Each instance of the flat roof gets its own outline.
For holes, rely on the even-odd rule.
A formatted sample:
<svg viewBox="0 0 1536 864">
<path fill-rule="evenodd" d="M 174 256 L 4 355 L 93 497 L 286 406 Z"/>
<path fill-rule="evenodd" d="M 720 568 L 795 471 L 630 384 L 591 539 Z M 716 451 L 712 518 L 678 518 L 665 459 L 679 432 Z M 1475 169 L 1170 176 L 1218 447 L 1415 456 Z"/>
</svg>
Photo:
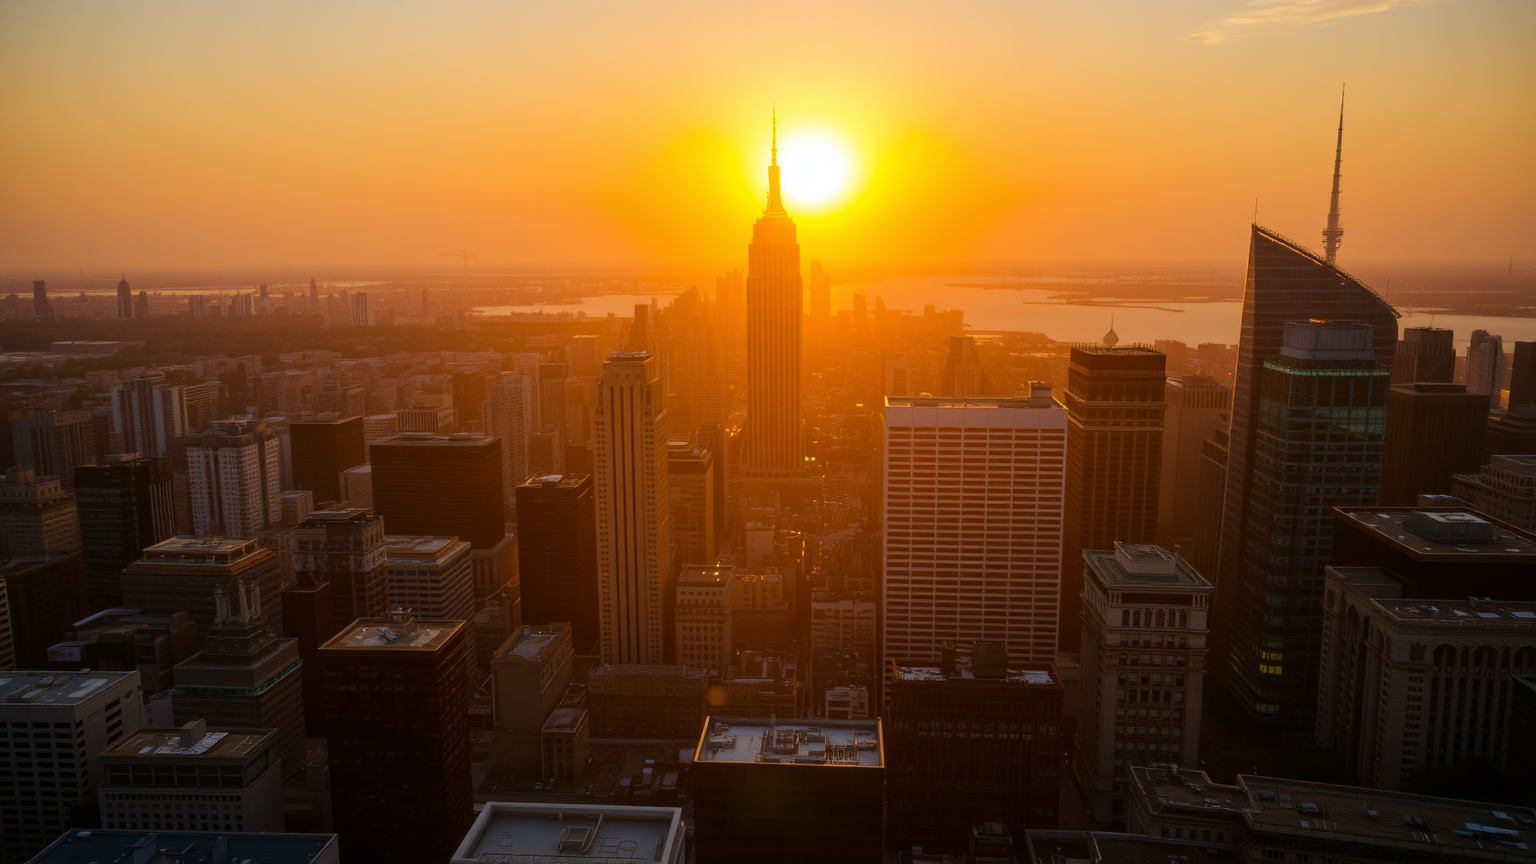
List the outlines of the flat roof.
<svg viewBox="0 0 1536 864">
<path fill-rule="evenodd" d="M 329 849 L 334 853 L 337 840 L 334 834 L 135 831 L 88 829 L 70 829 L 31 860 L 32 864 L 65 864 L 135 862 L 142 864 L 160 864 L 173 861 L 228 861 L 243 864 L 310 864 Z M 227 844 L 228 856 L 215 857 L 212 850 L 221 843 Z M 175 851 L 175 857 L 151 850 Z"/>
<path fill-rule="evenodd" d="M 497 802 L 487 802 L 450 860 L 456 864 L 491 861 L 507 864 L 545 864 L 588 860 L 610 864 L 624 861 L 647 862 L 670 862 L 677 856 L 683 842 L 682 814 L 679 808 Z"/>
<path fill-rule="evenodd" d="M 588 478 L 588 474 L 568 473 L 550 474 L 531 477 L 524 481 L 521 485 L 526 487 L 545 488 L 573 488 L 579 486 Z"/>
<path fill-rule="evenodd" d="M 995 679 L 976 678 L 972 664 L 957 664 L 955 675 L 946 675 L 938 664 L 893 661 L 894 674 L 899 680 L 918 682 L 939 682 L 951 680 L 993 680 L 999 683 L 1033 685 L 1057 685 L 1061 683 L 1051 669 L 1007 669 L 1003 677 Z"/>
<path fill-rule="evenodd" d="M 462 542 L 458 537 L 425 535 L 385 535 L 384 540 L 384 547 L 389 560 L 422 559 L 436 561 L 442 552 Z"/>
<path fill-rule="evenodd" d="M 1372 530 L 1391 545 L 1416 558 L 1482 560 L 1493 562 L 1529 562 L 1536 565 L 1536 536 L 1492 519 L 1477 511 L 1466 508 L 1443 509 L 1416 507 L 1352 507 L 1334 509 L 1339 516 Z M 1437 523 L 1449 523 L 1456 521 L 1487 523 L 1492 526 L 1492 542 L 1471 542 L 1461 539 L 1438 541 L 1407 527 L 1408 521 L 1416 512 Z"/>
<path fill-rule="evenodd" d="M 578 728 L 587 713 L 587 708 L 556 708 L 549 716 L 541 729 L 548 731 L 572 731 Z"/>
<path fill-rule="evenodd" d="M 479 437 L 463 433 L 456 433 L 449 435 L 440 435 L 429 433 L 415 433 L 407 432 L 392 435 L 374 442 L 369 446 L 374 448 L 402 446 L 417 447 L 438 447 L 449 446 L 461 448 L 475 448 L 498 445 L 495 437 Z M 435 409 L 402 409 L 405 410 L 424 410 L 439 411 Z"/>
<path fill-rule="evenodd" d="M 678 586 L 689 585 L 701 586 L 706 585 L 721 585 L 725 583 L 736 574 L 736 568 L 731 565 L 687 565 L 682 567 L 677 576 L 675 581 Z"/>
<path fill-rule="evenodd" d="M 955 397 L 926 395 L 910 397 L 900 396 L 885 396 L 885 406 L 888 412 L 893 409 L 905 409 L 909 411 L 920 409 L 945 409 L 949 411 L 960 409 L 1058 410 L 1066 412 L 1065 406 L 1051 398 L 1033 398 L 1021 395 L 1010 397 Z"/>
<path fill-rule="evenodd" d="M 217 536 L 202 537 L 187 535 L 179 535 L 144 548 L 145 557 L 149 557 L 150 553 L 163 554 L 231 554 L 244 551 L 246 547 L 257 547 L 258 541 L 252 538 L 240 538 Z"/>
<path fill-rule="evenodd" d="M 1441 624 L 1459 627 L 1480 625 L 1527 626 L 1536 631 L 1536 601 L 1497 601 L 1478 598 L 1406 598 L 1399 596 L 1404 587 L 1403 581 L 1389 571 L 1378 567 L 1328 566 L 1324 570 L 1368 598 L 1382 613 L 1402 624 Z"/>
<path fill-rule="evenodd" d="M 706 719 L 694 756 L 694 762 L 776 764 L 833 767 L 883 767 L 883 744 L 879 720 L 846 720 L 748 718 L 711 716 Z"/>
<path fill-rule="evenodd" d="M 1117 544 L 1114 550 L 1083 550 L 1082 557 L 1091 569 L 1106 585 L 1139 588 L 1172 587 L 1209 590 L 1212 586 L 1181 555 L 1159 546 L 1148 544 Z"/>
<path fill-rule="evenodd" d="M 373 649 L 395 651 L 435 651 L 456 631 L 465 626 L 465 622 L 458 620 L 414 619 L 411 627 L 404 627 L 399 619 L 379 618 L 358 619 L 322 646 L 321 650 L 331 649 L 344 650 Z"/>
<path fill-rule="evenodd" d="M 106 692 L 116 685 L 128 683 L 131 676 L 136 687 L 138 683 L 138 672 L 54 672 L 32 671 L 0 671 L 0 706 L 12 706 L 24 704 L 75 705 Z"/>
<path fill-rule="evenodd" d="M 170 756 L 206 759 L 243 760 L 257 753 L 275 739 L 276 731 L 271 729 L 248 729 L 206 730 L 206 734 L 191 744 L 183 744 L 182 729 L 175 727 L 144 727 L 126 736 L 101 753 L 104 758 L 122 759 L 153 758 Z"/>
<path fill-rule="evenodd" d="M 497 650 L 495 657 L 516 657 L 526 660 L 537 660 L 553 645 L 562 634 L 568 631 L 569 625 L 562 622 L 543 625 L 525 625 Z"/>
<path fill-rule="evenodd" d="M 343 508 L 311 511 L 304 521 L 329 522 L 366 521 L 371 518 L 369 510 L 362 508 L 347 507 Z"/>
</svg>

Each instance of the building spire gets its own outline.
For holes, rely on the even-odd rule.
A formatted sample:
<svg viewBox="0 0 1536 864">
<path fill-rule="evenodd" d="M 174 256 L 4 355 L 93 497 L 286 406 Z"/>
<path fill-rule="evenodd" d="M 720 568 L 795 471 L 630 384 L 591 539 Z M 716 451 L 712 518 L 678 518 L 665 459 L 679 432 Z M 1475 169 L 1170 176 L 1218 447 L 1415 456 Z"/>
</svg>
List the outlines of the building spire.
<svg viewBox="0 0 1536 864">
<path fill-rule="evenodd" d="M 1339 204 L 1342 151 L 1344 92 L 1341 86 L 1341 102 L 1335 162 L 1329 212 L 1326 227 L 1322 233 L 1326 263 L 1335 265 L 1338 247 L 1341 243 L 1343 230 L 1340 224 Z"/>
<path fill-rule="evenodd" d="M 773 108 L 772 123 L 772 138 L 771 161 L 768 171 L 769 177 L 769 188 L 767 206 L 765 210 L 765 215 L 772 215 L 783 216 L 787 215 L 782 202 L 780 188 L 780 169 L 777 163 L 776 128 L 776 103 Z"/>
</svg>

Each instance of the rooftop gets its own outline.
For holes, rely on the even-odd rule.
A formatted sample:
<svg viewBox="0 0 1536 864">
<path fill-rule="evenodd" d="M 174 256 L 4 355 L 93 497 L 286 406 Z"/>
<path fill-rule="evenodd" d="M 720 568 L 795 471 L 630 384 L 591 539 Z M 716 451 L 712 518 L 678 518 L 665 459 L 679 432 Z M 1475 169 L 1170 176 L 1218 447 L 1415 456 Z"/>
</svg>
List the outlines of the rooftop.
<svg viewBox="0 0 1536 864">
<path fill-rule="evenodd" d="M 549 488 L 573 488 L 581 485 L 590 475 L 567 473 L 565 474 L 552 474 L 530 477 L 521 484 L 526 487 Z"/>
<path fill-rule="evenodd" d="M 76 705 L 104 692 L 115 685 L 131 685 L 138 688 L 138 672 L 68 672 L 0 671 L 0 704 L 9 705 L 25 704 Z"/>
<path fill-rule="evenodd" d="M 974 673 L 973 665 L 966 663 L 957 665 L 955 675 L 946 675 L 938 664 L 933 664 L 893 661 L 894 674 L 899 680 L 918 682 L 938 682 L 950 680 L 994 680 L 1002 683 L 1032 685 L 1060 685 L 1059 681 L 1050 668 L 1024 669 L 1006 669 L 1001 678 L 989 679 L 984 677 L 979 679 Z"/>
<path fill-rule="evenodd" d="M 721 585 L 728 581 L 735 575 L 736 568 L 730 565 L 714 564 L 716 565 L 688 565 L 681 568 L 676 579 L 676 584 L 680 586 L 689 585 Z"/>
<path fill-rule="evenodd" d="M 556 708 L 549 716 L 542 727 L 543 731 L 573 731 L 580 727 L 587 712 L 585 708 Z"/>
<path fill-rule="evenodd" d="M 335 860 L 337 839 L 333 834 L 263 833 L 157 832 L 71 829 L 31 860 L 33 864 L 178 864 L 182 862 L 202 862 L 206 864 L 308 864 L 326 854 L 327 859 Z"/>
<path fill-rule="evenodd" d="M 1330 567 L 1326 570 L 1342 579 L 1353 588 L 1359 589 L 1372 598 L 1372 602 L 1384 612 L 1403 624 L 1442 624 L 1458 626 L 1503 624 L 1529 627 L 1536 634 L 1536 601 L 1497 601 L 1480 597 L 1453 599 L 1421 598 L 1403 598 L 1398 596 L 1404 584 L 1389 571 L 1374 567 Z"/>
<path fill-rule="evenodd" d="M 453 864 L 493 861 L 503 864 L 548 864 L 589 860 L 606 864 L 629 861 L 640 862 L 671 862 L 684 841 L 681 812 L 678 808 L 488 802 L 451 858 Z"/>
<path fill-rule="evenodd" d="M 531 661 L 539 659 L 561 636 L 569 630 L 569 624 L 562 622 L 536 626 L 524 625 L 518 633 L 512 635 L 496 652 L 496 658 L 514 657 Z"/>
<path fill-rule="evenodd" d="M 1065 407 L 1048 396 L 1042 397 L 1027 397 L 1023 396 L 1005 397 L 954 397 L 922 395 L 911 397 L 886 396 L 886 409 L 901 408 L 989 409 L 1057 409 L 1065 411 Z"/>
<path fill-rule="evenodd" d="M 435 562 L 443 553 L 457 545 L 465 545 L 456 537 L 425 535 L 386 535 L 384 539 L 384 548 L 390 561 L 416 559 Z"/>
<path fill-rule="evenodd" d="M 190 556 L 197 557 L 210 555 L 219 556 L 240 555 L 247 554 L 259 548 L 258 540 L 254 539 L 215 536 L 203 537 L 184 535 L 179 535 L 145 548 L 145 558 L 180 557 Z"/>
<path fill-rule="evenodd" d="M 1415 558 L 1437 560 L 1464 558 L 1509 563 L 1536 562 L 1536 536 L 1485 517 L 1476 511 L 1464 508 L 1436 509 L 1401 507 L 1334 508 L 1338 517 L 1374 531 L 1398 550 Z"/>
<path fill-rule="evenodd" d="M 1196 571 L 1178 551 L 1171 551 L 1159 546 L 1116 543 L 1114 550 L 1086 550 L 1081 554 L 1089 567 L 1106 585 L 1144 588 L 1161 586 L 1210 589 L 1210 583 Z"/>
<path fill-rule="evenodd" d="M 172 756 L 227 760 L 243 760 L 255 754 L 275 740 L 276 731 L 269 729 L 236 729 L 209 731 L 204 720 L 181 727 L 144 727 L 124 737 L 104 751 L 100 756 L 116 760 Z"/>
<path fill-rule="evenodd" d="M 366 521 L 371 518 L 368 510 L 364 508 L 354 508 L 348 507 L 335 509 L 313 511 L 307 516 L 305 521 L 322 523 L 331 522 Z"/>
<path fill-rule="evenodd" d="M 782 764 L 845 767 L 883 767 L 883 750 L 880 722 L 876 720 L 777 720 L 773 718 L 742 718 L 709 716 L 706 721 L 693 757 L 694 762 Z"/>
<path fill-rule="evenodd" d="M 461 448 L 476 448 L 497 445 L 494 438 L 463 434 L 439 435 L 428 433 L 415 433 L 407 432 L 393 435 L 373 442 L 371 448 L 386 447 L 442 447 L 449 446 Z"/>
<path fill-rule="evenodd" d="M 358 619 L 324 645 L 320 649 L 347 650 L 370 649 L 398 651 L 434 651 L 442 647 L 454 632 L 465 626 L 465 621 L 454 620 L 416 619 L 397 609 L 387 617 Z"/>
</svg>

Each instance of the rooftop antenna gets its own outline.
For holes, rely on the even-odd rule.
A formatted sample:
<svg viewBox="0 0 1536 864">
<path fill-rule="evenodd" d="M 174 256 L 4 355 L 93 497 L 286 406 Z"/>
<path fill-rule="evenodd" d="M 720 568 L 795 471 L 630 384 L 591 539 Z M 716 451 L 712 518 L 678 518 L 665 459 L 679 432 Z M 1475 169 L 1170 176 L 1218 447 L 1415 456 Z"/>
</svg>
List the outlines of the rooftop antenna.
<svg viewBox="0 0 1536 864">
<path fill-rule="evenodd" d="M 448 253 L 440 253 L 440 257 L 455 257 L 460 258 L 463 262 L 463 272 L 466 279 L 468 275 L 467 264 L 469 258 L 479 257 L 475 254 L 462 249 L 458 252 Z"/>
<path fill-rule="evenodd" d="M 1329 212 L 1326 227 L 1322 233 L 1326 263 L 1335 266 L 1338 247 L 1341 243 L 1343 230 L 1340 224 L 1339 204 L 1342 151 L 1343 116 L 1344 102 L 1344 91 L 1341 85 L 1341 101 L 1336 150 L 1336 158 L 1333 178 Z"/>
</svg>

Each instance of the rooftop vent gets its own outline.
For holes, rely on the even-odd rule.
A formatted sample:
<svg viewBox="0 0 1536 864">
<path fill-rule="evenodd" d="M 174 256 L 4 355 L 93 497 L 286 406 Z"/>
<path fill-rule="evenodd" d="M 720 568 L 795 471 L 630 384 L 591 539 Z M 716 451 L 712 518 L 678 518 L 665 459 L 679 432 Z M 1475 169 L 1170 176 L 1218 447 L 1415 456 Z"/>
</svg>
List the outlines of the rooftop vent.
<svg viewBox="0 0 1536 864">
<path fill-rule="evenodd" d="M 1457 544 L 1489 543 L 1494 540 L 1494 525 L 1470 511 L 1418 511 L 1410 512 L 1404 521 L 1404 526 L 1420 536 L 1440 543 Z"/>
</svg>

